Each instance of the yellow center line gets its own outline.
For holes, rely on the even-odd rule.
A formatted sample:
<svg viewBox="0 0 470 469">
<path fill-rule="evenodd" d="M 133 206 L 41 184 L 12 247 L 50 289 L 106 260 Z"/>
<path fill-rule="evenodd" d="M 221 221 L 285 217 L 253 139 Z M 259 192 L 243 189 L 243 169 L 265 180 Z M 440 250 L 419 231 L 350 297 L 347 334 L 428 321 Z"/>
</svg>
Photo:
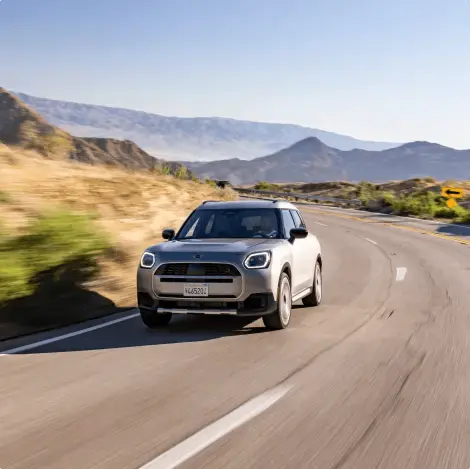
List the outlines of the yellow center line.
<svg viewBox="0 0 470 469">
<path fill-rule="evenodd" d="M 324 215 L 350 219 L 364 223 L 370 223 L 402 229 L 418 233 L 433 236 L 439 238 L 456 242 L 466 245 L 470 245 L 470 241 L 457 237 L 453 236 L 440 234 L 435 232 L 408 226 L 398 225 L 394 223 L 382 222 L 378 222 L 374 220 L 369 220 L 362 218 L 344 214 L 340 214 L 316 210 L 301 208 L 303 210 L 322 215 Z"/>
</svg>

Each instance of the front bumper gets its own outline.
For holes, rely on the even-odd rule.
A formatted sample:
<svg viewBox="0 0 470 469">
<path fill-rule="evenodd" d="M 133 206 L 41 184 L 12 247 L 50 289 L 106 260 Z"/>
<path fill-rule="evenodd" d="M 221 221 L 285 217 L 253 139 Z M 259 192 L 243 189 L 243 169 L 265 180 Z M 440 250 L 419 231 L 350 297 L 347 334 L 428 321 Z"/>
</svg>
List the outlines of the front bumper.
<svg viewBox="0 0 470 469">
<path fill-rule="evenodd" d="M 249 270 L 236 263 L 204 262 L 198 263 L 170 262 L 157 264 L 153 269 L 139 268 L 137 278 L 137 296 L 139 308 L 154 311 L 158 313 L 235 315 L 240 316 L 259 316 L 269 314 L 276 310 L 277 305 L 270 269 L 257 269 Z M 184 283 L 208 283 L 209 296 L 196 298 L 184 297 Z"/>
<path fill-rule="evenodd" d="M 138 292 L 138 304 L 140 309 L 150 310 L 159 313 L 186 314 L 224 315 L 235 316 L 261 316 L 275 312 L 277 305 L 272 293 L 259 293 L 251 294 L 245 301 L 200 301 L 199 299 L 169 300 L 155 299 L 147 293 Z"/>
</svg>

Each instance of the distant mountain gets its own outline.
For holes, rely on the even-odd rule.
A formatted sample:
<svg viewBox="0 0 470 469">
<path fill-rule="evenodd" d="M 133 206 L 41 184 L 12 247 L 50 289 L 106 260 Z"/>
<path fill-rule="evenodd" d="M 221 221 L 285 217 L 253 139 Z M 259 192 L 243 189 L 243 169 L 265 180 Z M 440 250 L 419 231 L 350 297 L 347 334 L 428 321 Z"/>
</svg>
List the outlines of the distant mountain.
<svg viewBox="0 0 470 469">
<path fill-rule="evenodd" d="M 30 108 L 17 97 L 6 90 L 0 87 L 0 142 L 4 144 L 34 150 L 48 158 L 75 160 L 89 164 L 99 164 L 117 166 L 135 170 L 144 169 L 158 169 L 167 164 L 165 161 L 157 159 L 147 153 L 133 142 L 128 140 L 122 141 L 109 138 L 82 138 L 76 137 L 52 125 L 37 112 Z M 169 164 L 171 173 L 181 168 L 181 163 L 173 162 Z"/>
<path fill-rule="evenodd" d="M 187 162 L 186 165 L 197 175 L 201 177 L 230 180 L 233 184 L 248 184 L 263 180 L 271 182 L 317 182 L 339 180 L 354 182 L 362 180 L 375 181 L 401 180 L 416 177 L 432 176 L 438 179 L 470 178 L 470 150 L 457 150 L 429 142 L 413 142 L 394 148 L 381 151 L 372 151 L 360 150 L 342 151 L 326 145 L 316 137 L 310 137 L 276 153 L 249 161 L 243 161 L 236 159 L 206 163 L 195 163 Z"/>
<path fill-rule="evenodd" d="M 310 137 L 317 137 L 331 147 L 343 150 L 361 149 L 380 150 L 395 147 L 399 143 L 372 142 L 358 140 L 348 136 L 290 124 L 261 123 L 224 118 L 208 117 L 185 118 L 169 117 L 132 110 L 84 104 L 40 98 L 17 92 L 19 98 L 46 118 L 50 123 L 79 137 L 109 137 L 134 141 L 153 156 L 170 160 L 209 161 L 236 158 L 248 160 L 278 151 L 300 140 Z"/>
</svg>

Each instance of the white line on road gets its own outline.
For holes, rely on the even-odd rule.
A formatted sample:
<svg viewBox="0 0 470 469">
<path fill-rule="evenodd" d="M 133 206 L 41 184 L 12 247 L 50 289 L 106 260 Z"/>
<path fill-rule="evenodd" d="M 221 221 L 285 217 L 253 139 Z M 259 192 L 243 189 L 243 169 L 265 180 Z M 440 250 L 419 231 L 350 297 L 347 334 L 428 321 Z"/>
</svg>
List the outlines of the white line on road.
<svg viewBox="0 0 470 469">
<path fill-rule="evenodd" d="M 293 386 L 278 386 L 254 398 L 220 419 L 209 425 L 140 468 L 141 469 L 173 469 L 200 452 L 209 446 L 213 443 L 263 412 L 280 400 Z"/>
<path fill-rule="evenodd" d="M 407 272 L 407 268 L 405 267 L 397 267 L 396 280 L 397 281 L 403 281 L 405 277 Z"/>
<path fill-rule="evenodd" d="M 321 226 L 325 227 L 328 225 L 318 222 L 312 222 L 314 223 Z"/>
<path fill-rule="evenodd" d="M 375 245 L 378 245 L 378 243 L 368 238 L 364 238 L 365 240 Z"/>
<path fill-rule="evenodd" d="M 93 326 L 83 329 L 62 335 L 46 339 L 7 350 L 3 351 L 0 351 L 0 357 L 17 353 L 33 349 L 52 343 L 76 336 L 97 330 L 106 327 L 125 321 L 132 319 L 140 315 L 137 313 L 133 313 L 133 314 Z"/>
</svg>

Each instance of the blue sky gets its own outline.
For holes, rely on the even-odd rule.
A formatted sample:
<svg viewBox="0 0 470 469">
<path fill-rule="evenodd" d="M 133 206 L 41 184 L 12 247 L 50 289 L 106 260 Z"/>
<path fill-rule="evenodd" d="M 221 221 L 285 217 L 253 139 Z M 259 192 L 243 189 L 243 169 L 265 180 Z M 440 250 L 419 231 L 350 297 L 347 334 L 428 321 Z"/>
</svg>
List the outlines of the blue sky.
<svg viewBox="0 0 470 469">
<path fill-rule="evenodd" d="M 38 96 L 137 109 L 167 115 L 190 116 L 219 116 L 275 122 L 289 122 L 342 133 L 364 139 L 390 141 L 428 140 L 460 148 L 470 148 L 470 0 L 69 0 L 0 0 L 0 43 L 2 47 L 2 66 L 0 70 L 0 86 Z"/>
</svg>

